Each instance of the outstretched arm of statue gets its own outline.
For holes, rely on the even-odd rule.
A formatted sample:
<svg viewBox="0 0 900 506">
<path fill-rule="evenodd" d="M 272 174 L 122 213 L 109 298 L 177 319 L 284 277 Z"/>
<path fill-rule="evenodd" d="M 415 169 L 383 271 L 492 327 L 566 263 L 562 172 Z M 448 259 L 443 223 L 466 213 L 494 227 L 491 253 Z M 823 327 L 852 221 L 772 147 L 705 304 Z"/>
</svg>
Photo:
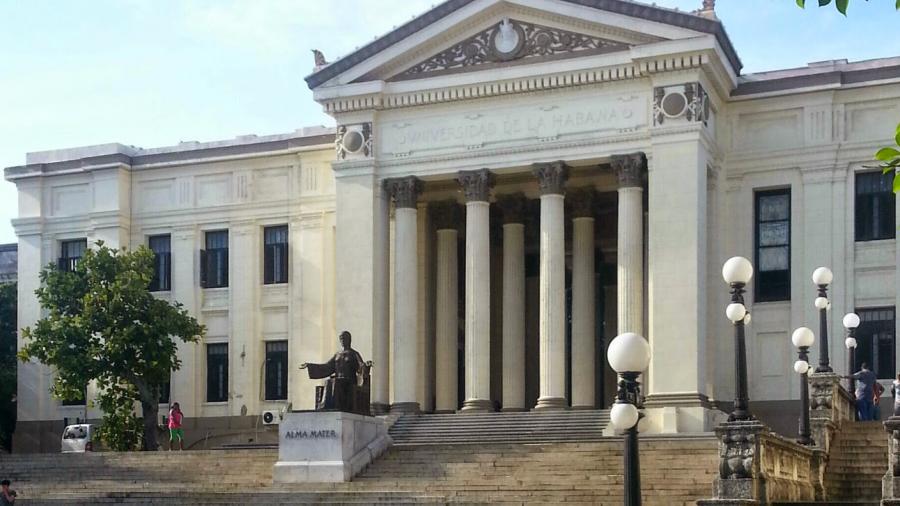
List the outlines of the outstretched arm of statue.
<svg viewBox="0 0 900 506">
<path fill-rule="evenodd" d="M 365 365 L 369 368 L 373 367 L 374 363 L 374 362 L 370 360 L 370 361 L 365 362 Z"/>
<path fill-rule="evenodd" d="M 308 363 L 302 363 L 299 367 L 299 369 L 306 369 L 308 367 Z"/>
</svg>

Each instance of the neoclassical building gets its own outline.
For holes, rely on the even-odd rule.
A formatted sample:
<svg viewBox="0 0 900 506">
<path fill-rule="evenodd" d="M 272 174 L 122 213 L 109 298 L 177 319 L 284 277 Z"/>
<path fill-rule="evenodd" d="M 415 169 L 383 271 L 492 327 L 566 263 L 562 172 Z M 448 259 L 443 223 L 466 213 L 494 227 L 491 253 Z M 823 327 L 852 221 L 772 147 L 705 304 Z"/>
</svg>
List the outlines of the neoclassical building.
<svg viewBox="0 0 900 506">
<path fill-rule="evenodd" d="M 185 368 L 172 374 L 171 393 L 202 433 L 222 433 L 256 424 L 261 411 L 290 403 L 294 409 L 312 409 L 314 383 L 300 375 L 298 363 L 324 358 L 336 348 L 336 329 L 352 331 L 355 348 L 375 363 L 370 392 L 375 413 L 606 408 L 615 396 L 615 376 L 605 361 L 605 348 L 616 334 L 631 331 L 647 336 L 654 356 L 643 378 L 648 431 L 667 433 L 709 432 L 734 396 L 734 348 L 721 263 L 735 254 L 750 258 L 756 269 L 746 297 L 753 319 L 747 331 L 751 402 L 758 415 L 778 427 L 791 427 L 800 384 L 792 370 L 791 330 L 800 325 L 818 329 L 811 273 L 820 265 L 832 268 L 829 352 L 836 371 L 848 370 L 839 316 L 854 310 L 860 314 L 858 362 L 869 361 L 883 380 L 896 376 L 897 206 L 888 179 L 870 166 L 873 152 L 890 142 L 900 115 L 900 57 L 853 63 L 837 60 L 760 74 L 743 74 L 737 52 L 710 6 L 692 14 L 624 0 L 449 0 L 339 60 L 321 65 L 305 80 L 337 129 L 153 149 L 109 145 L 28 154 L 26 166 L 6 168 L 6 178 L 19 186 L 19 325 L 27 326 L 41 315 L 32 296 L 40 266 L 52 261 L 64 267 L 97 237 L 116 245 L 149 245 L 157 251 L 160 295 L 186 304 L 210 329 L 203 343 L 181 347 Z M 53 444 L 55 422 L 78 411 L 49 397 L 50 372 L 36 364 L 21 364 L 17 450 Z"/>
</svg>

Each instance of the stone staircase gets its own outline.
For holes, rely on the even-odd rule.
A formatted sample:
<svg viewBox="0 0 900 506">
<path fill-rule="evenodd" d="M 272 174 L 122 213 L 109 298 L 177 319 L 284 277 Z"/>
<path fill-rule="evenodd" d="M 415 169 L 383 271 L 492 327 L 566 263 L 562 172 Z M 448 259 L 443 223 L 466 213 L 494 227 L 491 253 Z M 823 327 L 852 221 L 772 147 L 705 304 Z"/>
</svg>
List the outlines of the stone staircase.
<svg viewBox="0 0 900 506">
<path fill-rule="evenodd" d="M 399 418 L 391 427 L 389 432 L 396 445 L 421 444 L 437 444 L 441 445 L 479 443 L 534 443 L 598 441 L 602 439 L 604 429 L 609 422 L 609 410 L 575 410 L 571 411 L 504 412 L 410 415 Z"/>
<path fill-rule="evenodd" d="M 881 498 L 881 480 L 887 469 L 887 435 L 881 421 L 844 423 L 833 442 L 825 474 L 826 498 L 831 501 L 839 501 L 877 504 Z"/>
<path fill-rule="evenodd" d="M 247 450 L 110 454 L 13 456 L 0 459 L 0 475 L 9 476 L 20 495 L 17 505 L 160 504 L 441 504 L 450 503 L 489 504 L 577 503 L 615 506 L 622 504 L 622 440 L 611 438 L 595 442 L 522 444 L 508 443 L 396 445 L 352 482 L 335 484 L 272 485 L 270 472 L 278 454 L 270 450 Z M 644 437 L 641 442 L 642 485 L 646 506 L 687 506 L 708 495 L 717 464 L 716 440 L 705 437 Z"/>
</svg>

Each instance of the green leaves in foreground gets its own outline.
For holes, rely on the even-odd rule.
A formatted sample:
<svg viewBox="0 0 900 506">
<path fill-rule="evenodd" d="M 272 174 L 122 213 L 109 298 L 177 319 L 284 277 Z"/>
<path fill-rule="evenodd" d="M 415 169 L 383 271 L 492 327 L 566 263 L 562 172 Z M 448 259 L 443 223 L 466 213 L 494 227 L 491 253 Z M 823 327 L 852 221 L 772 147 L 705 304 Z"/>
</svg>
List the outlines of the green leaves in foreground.
<svg viewBox="0 0 900 506">
<path fill-rule="evenodd" d="M 895 141 L 896 147 L 886 147 L 879 149 L 875 155 L 875 159 L 880 162 L 879 167 L 882 168 L 884 175 L 893 172 L 894 176 L 892 188 L 895 193 L 900 193 L 900 148 L 900 125 L 898 125 L 895 134 Z"/>
<path fill-rule="evenodd" d="M 835 6 L 838 11 L 846 16 L 846 12 L 849 5 L 849 0 L 835 0 L 834 3 Z M 818 0 L 818 6 L 821 7 L 826 6 L 832 3 L 832 0 Z M 800 7 L 804 9 L 806 1 L 804 0 L 796 0 L 796 4 Z M 895 8 L 900 10 L 900 0 L 895 0 Z"/>
</svg>

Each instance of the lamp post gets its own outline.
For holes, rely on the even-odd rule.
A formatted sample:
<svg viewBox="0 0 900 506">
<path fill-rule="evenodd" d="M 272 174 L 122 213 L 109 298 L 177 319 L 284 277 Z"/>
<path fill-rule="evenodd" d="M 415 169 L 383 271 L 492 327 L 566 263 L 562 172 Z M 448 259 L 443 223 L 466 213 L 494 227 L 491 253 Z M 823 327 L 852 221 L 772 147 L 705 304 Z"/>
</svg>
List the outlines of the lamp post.
<svg viewBox="0 0 900 506">
<path fill-rule="evenodd" d="M 815 342 L 815 337 L 813 331 L 805 327 L 799 327 L 793 333 L 791 339 L 794 346 L 798 348 L 798 359 L 794 364 L 794 369 L 801 377 L 800 389 L 801 405 L 801 413 L 799 421 L 799 434 L 798 443 L 805 445 L 810 445 L 814 443 L 811 438 L 810 429 L 809 397 L 808 376 L 808 372 L 810 368 L 808 361 L 808 355 L 809 347 Z"/>
<path fill-rule="evenodd" d="M 855 337 L 856 328 L 860 325 L 860 319 L 858 315 L 854 313 L 848 313 L 843 316 L 842 323 L 846 330 L 847 336 L 845 340 L 845 345 L 848 350 L 848 380 L 849 392 L 851 396 L 855 396 L 856 381 L 852 375 L 854 372 L 856 359 L 855 358 L 855 352 L 857 345 L 857 341 Z M 856 416 L 856 410 L 854 410 L 854 419 Z"/>
<path fill-rule="evenodd" d="M 617 398 L 610 412 L 610 421 L 615 429 L 625 432 L 624 465 L 624 475 L 625 481 L 624 506 L 641 506 L 640 474 L 637 425 L 641 415 L 638 410 L 641 405 L 639 377 L 641 372 L 647 369 L 650 359 L 650 346 L 643 337 L 634 333 L 623 333 L 615 338 L 609 345 L 607 353 L 609 364 L 619 375 Z"/>
<path fill-rule="evenodd" d="M 813 273 L 812 278 L 813 282 L 817 287 L 817 297 L 814 302 L 815 306 L 819 311 L 819 320 L 821 341 L 821 345 L 819 355 L 819 365 L 816 367 L 815 372 L 833 372 L 829 358 L 829 348 L 827 328 L 827 312 L 829 304 L 827 297 L 827 291 L 828 285 L 833 281 L 833 273 L 828 267 L 818 267 Z"/>
<path fill-rule="evenodd" d="M 735 347 L 735 399 L 733 408 L 728 421 L 750 420 L 753 418 L 749 410 L 745 337 L 745 324 L 748 316 L 743 298 L 744 288 L 753 275 L 753 267 L 748 259 L 741 257 L 732 257 L 724 263 L 722 271 L 723 278 L 731 288 L 731 302 L 726 309 L 726 315 L 734 325 Z"/>
</svg>

